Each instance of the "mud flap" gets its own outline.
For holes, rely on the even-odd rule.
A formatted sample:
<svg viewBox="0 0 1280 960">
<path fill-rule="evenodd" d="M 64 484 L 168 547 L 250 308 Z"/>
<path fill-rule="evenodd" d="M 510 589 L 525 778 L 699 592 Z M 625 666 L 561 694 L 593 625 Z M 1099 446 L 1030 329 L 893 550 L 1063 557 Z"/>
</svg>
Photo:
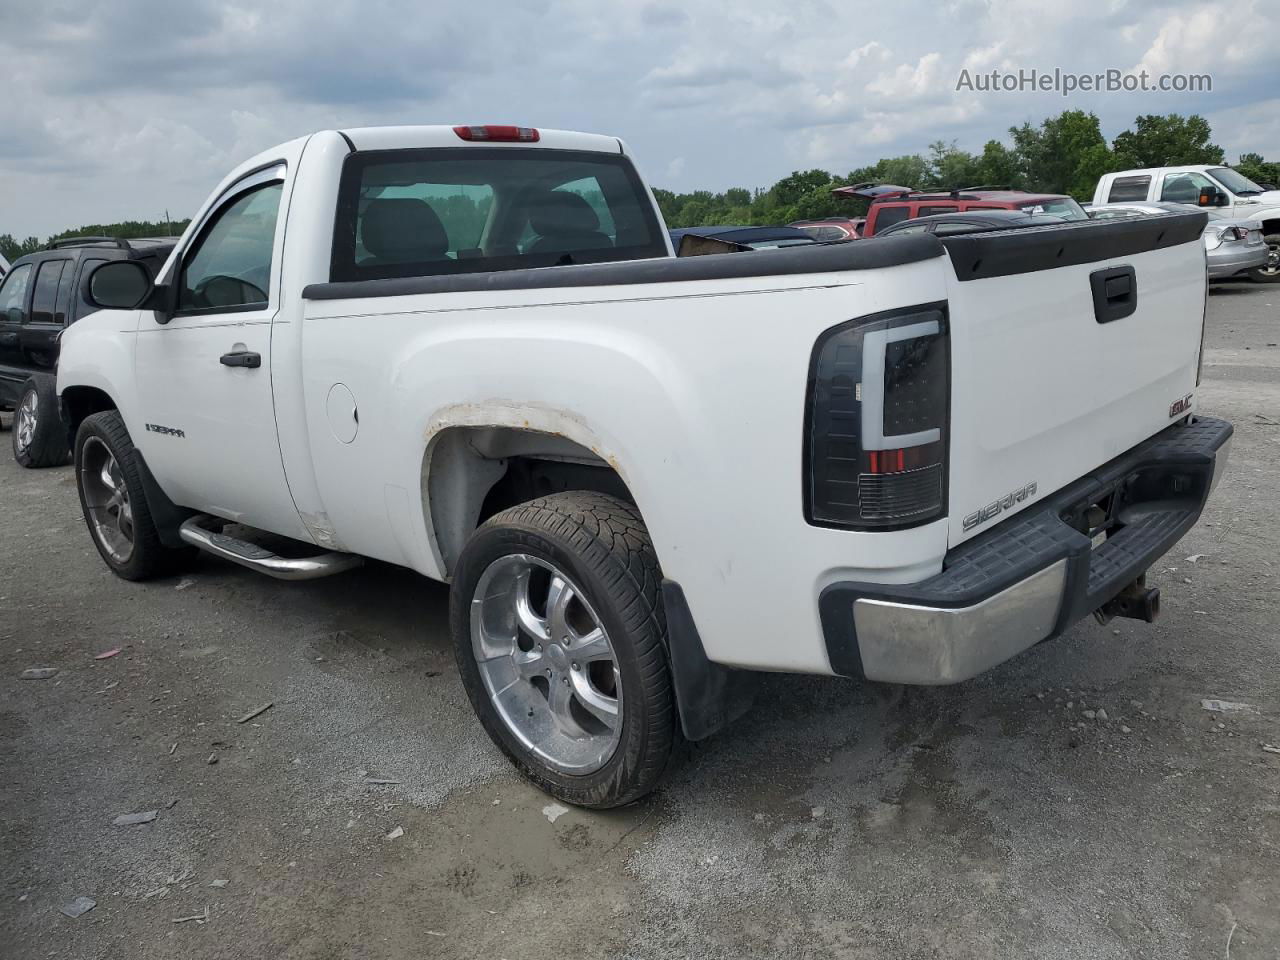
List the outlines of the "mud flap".
<svg viewBox="0 0 1280 960">
<path fill-rule="evenodd" d="M 758 679 L 758 673 L 730 668 L 709 661 L 682 589 L 678 583 L 664 579 L 661 585 L 667 623 L 669 656 L 679 716 L 685 738 L 690 741 L 702 740 L 718 732 L 743 715 L 753 703 Z"/>
</svg>

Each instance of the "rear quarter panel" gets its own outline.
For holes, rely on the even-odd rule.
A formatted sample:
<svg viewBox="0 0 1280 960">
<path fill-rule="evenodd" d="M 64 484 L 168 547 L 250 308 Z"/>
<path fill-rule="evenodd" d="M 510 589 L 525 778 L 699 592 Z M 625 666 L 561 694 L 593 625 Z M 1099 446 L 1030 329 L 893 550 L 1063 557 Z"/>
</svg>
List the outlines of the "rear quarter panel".
<svg viewBox="0 0 1280 960">
<path fill-rule="evenodd" d="M 802 498 L 804 409 L 811 349 L 820 331 L 861 314 L 940 299 L 946 294 L 944 258 L 904 266 L 850 273 L 624 287 L 444 294 L 305 303 L 303 379 L 315 474 L 328 520 L 347 548 L 414 567 L 428 576 L 446 578 L 421 493 L 428 446 L 442 427 L 457 423 L 526 423 L 529 429 L 562 432 L 616 466 L 644 517 L 666 576 L 682 584 L 709 655 L 719 662 L 770 669 L 830 672 L 816 606 L 821 586 L 852 575 L 907 583 L 938 571 L 945 546 L 945 521 L 897 534 L 858 534 L 809 526 L 804 519 Z M 351 389 L 360 408 L 359 433 L 352 443 L 337 442 L 325 420 L 325 396 L 337 381 Z"/>
</svg>

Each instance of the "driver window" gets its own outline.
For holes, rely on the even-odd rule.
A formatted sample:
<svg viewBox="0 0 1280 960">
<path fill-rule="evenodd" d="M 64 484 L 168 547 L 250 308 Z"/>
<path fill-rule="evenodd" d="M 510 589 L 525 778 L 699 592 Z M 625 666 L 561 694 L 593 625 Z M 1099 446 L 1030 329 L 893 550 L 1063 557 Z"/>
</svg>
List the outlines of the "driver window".
<svg viewBox="0 0 1280 960">
<path fill-rule="evenodd" d="M 1166 176 L 1160 200 L 1164 201 L 1188 204 L 1197 204 L 1200 192 L 1203 188 L 1210 187 L 1217 189 L 1215 184 L 1205 176 L 1195 172 L 1186 172 Z"/>
<path fill-rule="evenodd" d="M 244 193 L 219 211 L 205 227 L 183 269 L 178 298 L 178 312 L 207 312 L 254 309 L 267 306 L 276 223 L 283 185 L 277 181 Z"/>
</svg>

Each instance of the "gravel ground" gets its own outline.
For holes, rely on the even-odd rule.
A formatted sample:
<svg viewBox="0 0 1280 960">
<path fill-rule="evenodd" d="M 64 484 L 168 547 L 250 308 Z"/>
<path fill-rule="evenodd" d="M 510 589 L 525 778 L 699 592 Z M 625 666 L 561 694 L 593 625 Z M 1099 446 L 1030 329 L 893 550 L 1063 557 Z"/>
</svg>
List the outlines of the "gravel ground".
<svg viewBox="0 0 1280 960">
<path fill-rule="evenodd" d="M 0 954 L 18 958 L 153 958 L 616 957 L 1175 958 L 1280 957 L 1280 755 L 1262 749 L 1280 743 L 1280 653 L 1277 649 L 1280 438 L 1280 289 L 1231 282 L 1212 292 L 1202 409 L 1237 423 L 1231 467 L 1201 522 L 1152 572 L 1165 609 L 1157 625 L 1087 623 L 970 684 L 925 690 L 796 677 L 768 677 L 756 709 L 732 731 L 699 746 L 658 796 L 615 813 L 562 812 L 512 774 L 474 722 L 450 659 L 445 588 L 383 565 L 314 584 L 282 585 L 212 560 L 184 578 L 137 586 L 114 579 L 95 554 L 82 524 L 71 470 L 24 471 L 0 455 Z M 80 895 L 97 907 L 74 920 L 58 910 Z M 1209 713 L 1203 698 L 1247 703 L 1248 711 Z M 117 815 L 154 810 L 153 823 L 114 826 Z M 33 666 L 59 670 L 50 680 L 20 679 Z"/>
</svg>

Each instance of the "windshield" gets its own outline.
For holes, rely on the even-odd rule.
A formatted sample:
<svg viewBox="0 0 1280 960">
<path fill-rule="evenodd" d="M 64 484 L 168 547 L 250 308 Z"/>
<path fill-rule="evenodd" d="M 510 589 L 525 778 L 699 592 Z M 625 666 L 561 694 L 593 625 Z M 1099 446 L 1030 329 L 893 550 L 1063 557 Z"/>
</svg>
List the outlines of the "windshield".
<svg viewBox="0 0 1280 960">
<path fill-rule="evenodd" d="M 1263 192 L 1260 186 L 1231 168 L 1221 167 L 1209 169 L 1207 172 L 1234 194 L 1246 196 L 1259 194 Z"/>
<path fill-rule="evenodd" d="M 616 154 L 536 148 L 472 147 L 358 152 L 348 156 L 343 170 L 335 232 L 331 276 L 335 281 L 428 276 L 661 257 L 668 253 L 648 194 L 628 159 Z"/>
<path fill-rule="evenodd" d="M 1090 219 L 1088 215 L 1077 201 L 1071 198 L 1067 197 L 1062 199 L 1045 200 L 1023 205 L 1019 209 L 1031 215 L 1044 214 L 1070 221 Z"/>
</svg>

